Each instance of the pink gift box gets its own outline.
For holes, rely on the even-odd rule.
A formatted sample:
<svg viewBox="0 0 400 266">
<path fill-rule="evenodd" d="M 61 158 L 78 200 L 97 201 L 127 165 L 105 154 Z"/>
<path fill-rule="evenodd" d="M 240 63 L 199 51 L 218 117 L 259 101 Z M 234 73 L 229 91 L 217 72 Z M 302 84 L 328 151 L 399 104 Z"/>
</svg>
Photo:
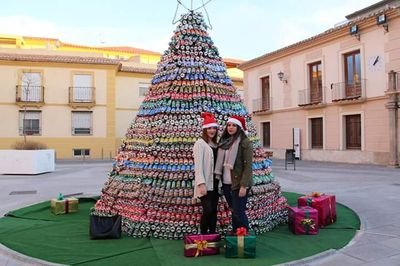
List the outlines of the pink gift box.
<svg viewBox="0 0 400 266">
<path fill-rule="evenodd" d="M 220 244 L 221 236 L 218 234 L 209 234 L 205 235 L 190 235 L 184 236 L 184 256 L 189 257 L 205 256 L 210 255 L 215 255 L 220 253 Z"/>
<path fill-rule="evenodd" d="M 315 209 L 307 206 L 305 207 L 289 207 L 289 211 L 288 215 L 289 221 L 288 220 L 289 229 L 295 234 L 303 234 L 314 235 L 318 234 L 318 211 Z"/>
<path fill-rule="evenodd" d="M 319 227 L 323 227 L 331 224 L 335 222 L 336 220 L 336 200 L 334 195 L 325 195 L 323 194 L 316 197 L 310 196 L 303 196 L 298 198 L 298 206 L 309 206 L 313 208 L 317 209 L 319 218 L 318 220 L 319 222 Z"/>
</svg>

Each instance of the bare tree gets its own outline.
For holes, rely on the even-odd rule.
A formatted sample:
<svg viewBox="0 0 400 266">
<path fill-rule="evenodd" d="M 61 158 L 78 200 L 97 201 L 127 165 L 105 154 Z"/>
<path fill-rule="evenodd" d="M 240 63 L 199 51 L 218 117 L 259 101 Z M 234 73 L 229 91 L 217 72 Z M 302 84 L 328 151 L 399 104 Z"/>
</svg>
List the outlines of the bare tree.
<svg viewBox="0 0 400 266">
<path fill-rule="evenodd" d="M 37 72 L 28 71 L 30 72 L 25 72 L 22 74 L 21 83 L 21 101 L 25 101 L 29 102 L 33 100 L 31 98 L 32 96 L 32 89 L 37 87 L 40 86 L 39 81 L 31 74 Z M 22 131 L 24 139 L 24 144 L 26 144 L 27 140 L 25 127 L 25 123 L 27 110 L 27 106 L 25 103 L 23 109 L 22 127 Z"/>
</svg>

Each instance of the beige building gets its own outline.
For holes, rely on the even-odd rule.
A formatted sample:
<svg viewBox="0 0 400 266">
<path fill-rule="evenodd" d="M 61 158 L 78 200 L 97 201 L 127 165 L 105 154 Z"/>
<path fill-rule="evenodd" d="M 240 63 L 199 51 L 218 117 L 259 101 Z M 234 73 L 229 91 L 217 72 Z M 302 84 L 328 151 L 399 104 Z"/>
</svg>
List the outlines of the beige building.
<svg viewBox="0 0 400 266">
<path fill-rule="evenodd" d="M 108 159 L 114 156 L 128 127 L 136 115 L 147 91 L 161 55 L 150 51 L 127 47 L 94 47 L 66 44 L 56 39 L 8 36 L 2 35 L 0 39 L 0 79 L 1 83 L 0 104 L 0 149 L 9 149 L 26 134 L 28 139 L 42 143 L 56 150 L 56 158 L 61 159 L 81 158 L 100 159 Z M 223 60 L 239 93 L 243 94 L 243 85 L 242 73 L 237 67 L 242 61 L 231 59 Z"/>
<path fill-rule="evenodd" d="M 246 103 L 253 115 L 253 119 L 264 147 L 274 152 L 275 157 L 284 158 L 287 149 L 294 149 L 296 157 L 300 159 L 357 163 L 383 164 L 397 166 L 399 162 L 399 128 L 398 102 L 400 90 L 399 86 L 400 58 L 400 1 L 383 1 L 347 16 L 347 21 L 318 35 L 251 60 L 239 66 L 244 72 L 244 87 Z"/>
</svg>

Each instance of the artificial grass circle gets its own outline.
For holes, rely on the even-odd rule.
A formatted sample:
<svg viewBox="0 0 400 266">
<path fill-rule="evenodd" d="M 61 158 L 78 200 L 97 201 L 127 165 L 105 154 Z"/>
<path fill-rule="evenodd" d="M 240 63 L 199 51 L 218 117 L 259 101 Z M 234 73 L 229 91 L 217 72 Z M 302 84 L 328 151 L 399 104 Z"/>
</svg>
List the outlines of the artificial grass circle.
<svg viewBox="0 0 400 266">
<path fill-rule="evenodd" d="M 360 227 L 360 220 L 356 213 L 349 208 L 341 204 L 337 204 L 337 222 L 319 230 L 319 235 L 295 235 L 290 232 L 287 225 L 281 225 L 269 232 L 257 236 L 256 259 L 228 259 L 221 255 L 192 258 L 183 257 L 183 240 L 166 240 L 150 238 L 137 239 L 124 235 L 121 239 L 111 240 L 99 240 L 95 241 L 89 239 L 89 209 L 94 205 L 96 198 L 80 198 L 79 212 L 65 215 L 55 215 L 50 212 L 49 201 L 43 202 L 10 212 L 4 217 L 0 219 L 0 243 L 11 249 L 28 256 L 55 263 L 71 265 L 189 265 L 233 265 L 272 265 L 297 260 L 314 255 L 330 249 L 339 249 L 345 246 L 354 236 L 356 232 Z M 299 193 L 284 192 L 284 196 L 288 199 L 288 204 L 295 207 Z"/>
</svg>

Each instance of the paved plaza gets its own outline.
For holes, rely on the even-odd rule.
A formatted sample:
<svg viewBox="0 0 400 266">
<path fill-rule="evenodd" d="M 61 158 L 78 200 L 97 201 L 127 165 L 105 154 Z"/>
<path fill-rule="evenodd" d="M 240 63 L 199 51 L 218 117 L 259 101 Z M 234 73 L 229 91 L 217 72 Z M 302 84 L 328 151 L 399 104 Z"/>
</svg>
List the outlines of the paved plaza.
<svg viewBox="0 0 400 266">
<path fill-rule="evenodd" d="M 353 240 L 344 248 L 340 250 L 331 250 L 303 260 L 285 264 L 286 265 L 344 265 L 348 266 L 357 265 L 400 265 L 400 169 L 389 168 L 382 166 L 358 165 L 304 161 L 296 161 L 296 171 L 291 164 L 286 171 L 283 160 L 273 160 L 273 172 L 280 183 L 283 191 L 297 192 L 306 194 L 315 191 L 336 195 L 337 201 L 346 205 L 356 211 L 362 220 L 361 229 Z M 61 161 L 56 163 L 56 172 L 32 176 L 0 175 L 0 185 L 1 189 L 0 200 L 0 215 L 4 215 L 8 211 L 56 197 L 58 193 L 84 195 L 99 195 L 112 164 L 110 161 L 92 162 Z M 48 263 L 41 263 L 11 251 L 2 245 L 0 251 L 0 265 L 52 265 Z"/>
</svg>

